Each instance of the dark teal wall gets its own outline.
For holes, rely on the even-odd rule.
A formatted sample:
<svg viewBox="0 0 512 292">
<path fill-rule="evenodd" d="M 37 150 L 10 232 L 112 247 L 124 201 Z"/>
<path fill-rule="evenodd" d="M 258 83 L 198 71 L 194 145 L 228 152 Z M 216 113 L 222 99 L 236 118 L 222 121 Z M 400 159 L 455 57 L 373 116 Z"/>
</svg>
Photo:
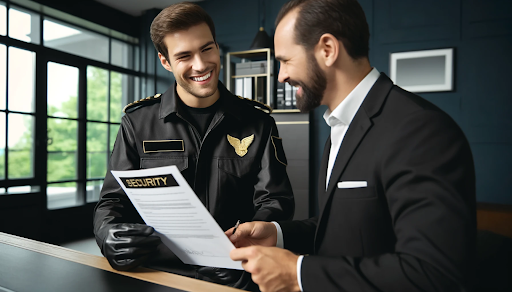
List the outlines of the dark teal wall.
<svg viewBox="0 0 512 292">
<path fill-rule="evenodd" d="M 419 94 L 424 98 L 432 102 L 451 115 L 464 131 L 471 145 L 475 162 L 477 179 L 477 201 L 485 202 L 512 204 L 512 91 L 508 88 L 512 78 L 512 1 L 508 0 L 448 0 L 417 1 L 405 0 L 360 0 L 367 17 L 371 30 L 370 51 L 370 62 L 381 72 L 389 73 L 389 54 L 394 52 L 451 47 L 455 47 L 455 90 L 451 92 Z M 218 42 L 226 48 L 226 52 L 248 49 L 260 25 L 258 0 L 210 0 L 198 3 L 212 16 L 216 25 Z M 311 132 L 312 166 L 318 169 L 318 165 L 329 130 L 322 118 L 324 108 L 315 110 L 311 115 Z M 286 1 L 280 0 L 275 1 L 265 0 L 265 29 L 272 37 L 274 30 L 274 21 L 280 8 Z M 316 178 L 312 178 L 312 183 L 316 184 Z"/>
<path fill-rule="evenodd" d="M 451 115 L 464 131 L 471 145 L 476 168 L 477 186 L 477 201 L 484 202 L 512 204 L 512 94 L 508 87 L 512 73 L 512 1 L 508 0 L 467 1 L 453 0 L 418 1 L 396 0 L 361 1 L 369 20 L 372 37 L 370 57 L 371 63 L 381 71 L 389 74 L 389 54 L 393 52 L 451 47 L 455 47 L 455 90 L 451 92 L 419 94 L 424 98 L 432 102 Z"/>
</svg>

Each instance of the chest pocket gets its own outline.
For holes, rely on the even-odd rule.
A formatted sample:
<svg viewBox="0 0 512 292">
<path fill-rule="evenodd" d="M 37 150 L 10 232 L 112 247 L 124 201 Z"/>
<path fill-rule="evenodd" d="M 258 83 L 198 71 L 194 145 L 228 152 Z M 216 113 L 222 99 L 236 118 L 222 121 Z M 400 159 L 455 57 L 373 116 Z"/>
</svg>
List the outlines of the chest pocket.
<svg viewBox="0 0 512 292">
<path fill-rule="evenodd" d="M 376 198 L 377 194 L 375 188 L 371 186 L 367 187 L 361 188 L 336 188 L 333 195 L 334 195 L 333 199 L 365 199 Z"/>
<path fill-rule="evenodd" d="M 222 171 L 238 178 L 244 178 L 259 166 L 254 164 L 254 160 L 242 159 L 238 159 L 218 159 L 218 168 Z"/>
<path fill-rule="evenodd" d="M 188 157 L 168 157 L 162 156 L 164 157 L 144 157 L 140 159 L 140 168 L 143 169 L 159 167 L 174 165 L 176 165 L 178 169 L 182 172 L 186 169 L 188 168 Z"/>
</svg>

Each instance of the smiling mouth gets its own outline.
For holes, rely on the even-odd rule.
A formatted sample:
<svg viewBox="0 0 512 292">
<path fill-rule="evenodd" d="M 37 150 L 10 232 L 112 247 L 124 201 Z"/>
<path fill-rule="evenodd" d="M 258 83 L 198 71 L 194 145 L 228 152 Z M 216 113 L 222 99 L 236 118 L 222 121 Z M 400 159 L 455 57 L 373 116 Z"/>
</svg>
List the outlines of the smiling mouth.
<svg viewBox="0 0 512 292">
<path fill-rule="evenodd" d="M 210 71 L 204 75 L 202 76 L 194 77 L 190 77 L 191 80 L 198 82 L 204 81 L 211 77 L 213 71 L 214 70 Z"/>
<path fill-rule="evenodd" d="M 294 89 L 295 87 L 297 91 L 296 92 L 297 95 L 301 95 L 302 93 L 302 86 L 298 85 L 294 83 L 293 86 L 291 83 L 290 85 L 294 87 Z"/>
</svg>

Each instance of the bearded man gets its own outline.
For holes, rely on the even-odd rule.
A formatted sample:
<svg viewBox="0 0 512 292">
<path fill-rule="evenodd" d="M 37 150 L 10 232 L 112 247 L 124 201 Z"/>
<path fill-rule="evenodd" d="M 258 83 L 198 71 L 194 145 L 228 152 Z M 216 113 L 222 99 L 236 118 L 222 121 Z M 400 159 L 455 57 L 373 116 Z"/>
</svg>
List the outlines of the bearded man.
<svg viewBox="0 0 512 292">
<path fill-rule="evenodd" d="M 308 111 L 322 104 L 328 107 L 324 117 L 331 130 L 320 167 L 318 196 L 320 212 L 318 217 L 299 221 L 253 222 L 240 225 L 233 236 L 230 229 L 226 233 L 238 248 L 231 252 L 232 260 L 242 260 L 244 268 L 263 291 L 466 291 L 471 288 L 476 240 L 475 207 L 475 173 L 470 147 L 461 129 L 448 115 L 429 102 L 394 85 L 388 77 L 371 66 L 368 58 L 369 30 L 363 10 L 356 0 L 293 0 L 283 6 L 276 20 L 275 53 L 280 63 L 279 81 L 298 86 L 297 105 L 302 111 Z"/>
</svg>

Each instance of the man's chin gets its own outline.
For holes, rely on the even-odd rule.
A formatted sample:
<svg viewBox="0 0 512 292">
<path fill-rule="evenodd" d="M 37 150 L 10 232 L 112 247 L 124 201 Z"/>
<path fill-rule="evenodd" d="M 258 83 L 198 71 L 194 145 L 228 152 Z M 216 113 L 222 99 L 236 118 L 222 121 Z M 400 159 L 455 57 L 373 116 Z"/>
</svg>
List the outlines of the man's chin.
<svg viewBox="0 0 512 292">
<path fill-rule="evenodd" d="M 198 84 L 189 83 L 185 86 L 181 86 L 185 91 L 194 96 L 198 98 L 206 98 L 212 96 L 217 90 L 217 85 L 218 81 L 214 80 L 213 80 L 208 84 L 202 86 Z"/>
<path fill-rule="evenodd" d="M 216 90 L 216 88 L 214 89 L 209 90 L 205 90 L 195 91 L 191 92 L 191 94 L 198 98 L 206 98 L 210 97 L 215 94 Z"/>
<path fill-rule="evenodd" d="M 299 109 L 301 113 L 308 113 L 316 108 L 320 105 L 320 101 L 314 100 L 308 100 L 301 96 L 296 96 L 296 105 L 297 109 Z"/>
</svg>

